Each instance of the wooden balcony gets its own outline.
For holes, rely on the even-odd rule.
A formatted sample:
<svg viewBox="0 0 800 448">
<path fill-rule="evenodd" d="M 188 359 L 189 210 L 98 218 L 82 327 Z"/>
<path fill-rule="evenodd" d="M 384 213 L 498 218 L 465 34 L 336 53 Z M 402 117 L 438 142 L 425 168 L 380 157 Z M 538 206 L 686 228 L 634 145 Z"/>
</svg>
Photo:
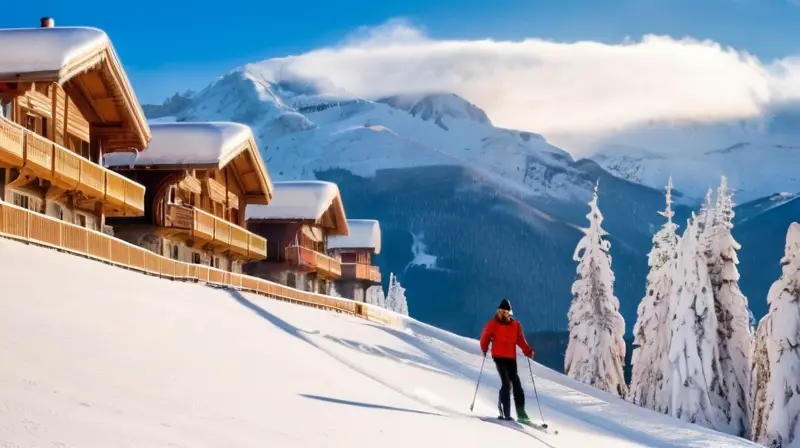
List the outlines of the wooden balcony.
<svg viewBox="0 0 800 448">
<path fill-rule="evenodd" d="M 341 262 L 328 256 L 305 247 L 295 245 L 287 247 L 285 253 L 285 258 L 288 263 L 309 271 L 314 272 L 321 276 L 331 278 L 339 278 L 342 274 L 342 266 Z"/>
<path fill-rule="evenodd" d="M 17 125 L 6 119 L 0 117 L 0 167 L 21 167 L 24 162 L 24 132 L 22 127 Z"/>
<path fill-rule="evenodd" d="M 230 224 L 230 243 L 231 251 L 235 252 L 241 255 L 248 255 L 249 246 L 248 231 L 236 225 Z"/>
<path fill-rule="evenodd" d="M 55 160 L 52 183 L 62 189 L 72 191 L 77 190 L 80 183 L 81 163 L 81 156 L 56 144 L 54 148 Z"/>
<path fill-rule="evenodd" d="M 214 240 L 215 222 L 216 218 L 212 215 L 197 208 L 191 208 L 193 222 L 190 226 L 193 236 L 210 241 Z"/>
<path fill-rule="evenodd" d="M 144 209 L 144 205 L 145 187 L 115 172 L 108 170 L 106 174 L 104 197 L 104 206 L 106 215 L 114 217 L 125 216 L 140 216 Z"/>
<path fill-rule="evenodd" d="M 25 162 L 23 166 L 41 178 L 49 180 L 53 167 L 54 143 L 34 133 L 25 131 Z"/>
<path fill-rule="evenodd" d="M 342 278 L 346 279 L 370 282 L 375 283 L 380 283 L 382 277 L 379 269 L 377 266 L 355 263 L 342 263 Z"/>
<path fill-rule="evenodd" d="M 207 245 L 209 249 L 223 253 L 229 253 L 232 257 L 248 260 L 260 260 L 266 258 L 266 240 L 234 224 L 194 207 L 175 204 L 168 204 L 167 209 L 167 215 L 164 225 L 167 229 L 178 232 L 166 232 L 170 235 L 176 236 L 181 235 L 185 239 L 191 239 L 202 245 Z"/>
<path fill-rule="evenodd" d="M 27 130 L 5 118 L 0 117 L 0 167 L 16 168 L 26 170 L 41 179 L 49 181 L 58 189 L 65 191 L 77 191 L 82 193 L 84 197 L 90 200 L 103 202 L 107 216 L 142 216 L 144 212 L 144 197 L 145 187 L 86 159 L 78 154 L 39 135 Z"/>
</svg>

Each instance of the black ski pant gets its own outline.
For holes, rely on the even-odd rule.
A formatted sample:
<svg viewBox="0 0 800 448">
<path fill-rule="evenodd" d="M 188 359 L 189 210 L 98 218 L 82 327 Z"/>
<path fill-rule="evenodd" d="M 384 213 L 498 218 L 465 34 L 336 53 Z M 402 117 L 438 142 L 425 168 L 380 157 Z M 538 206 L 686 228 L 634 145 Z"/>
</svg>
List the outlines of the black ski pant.
<svg viewBox="0 0 800 448">
<path fill-rule="evenodd" d="M 509 417 L 511 416 L 510 402 L 512 389 L 513 389 L 514 401 L 517 410 L 524 409 L 525 403 L 525 398 L 517 368 L 517 362 L 516 358 L 493 358 L 500 376 L 502 384 L 499 393 L 498 408 L 502 416 Z"/>
</svg>

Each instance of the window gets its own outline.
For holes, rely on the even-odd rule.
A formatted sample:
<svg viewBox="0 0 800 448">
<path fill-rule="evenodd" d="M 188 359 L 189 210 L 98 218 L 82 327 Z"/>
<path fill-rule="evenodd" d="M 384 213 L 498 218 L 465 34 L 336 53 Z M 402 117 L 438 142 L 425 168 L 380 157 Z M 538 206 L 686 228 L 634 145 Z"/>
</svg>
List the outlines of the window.
<svg viewBox="0 0 800 448">
<path fill-rule="evenodd" d="M 89 156 L 91 155 L 90 150 L 90 143 L 82 140 L 80 140 L 80 153 L 84 158 L 88 159 L 92 158 Z"/>
<path fill-rule="evenodd" d="M 177 203 L 176 202 L 176 186 L 173 185 L 169 187 L 168 196 L 168 203 L 173 204 Z"/>
<path fill-rule="evenodd" d="M 287 276 L 287 286 L 294 288 L 296 287 L 296 275 L 292 273 L 288 273 Z"/>
<path fill-rule="evenodd" d="M 195 252 L 193 252 L 192 255 L 192 263 L 197 264 L 201 264 L 201 257 L 199 253 Z"/>
<path fill-rule="evenodd" d="M 24 126 L 29 130 L 33 132 L 36 132 L 37 126 L 36 127 L 37 122 L 36 117 L 32 115 L 28 114 L 25 118 L 25 122 Z"/>
<path fill-rule="evenodd" d="M 19 207 L 36 212 L 41 213 L 46 212 L 43 208 L 44 203 L 42 199 L 34 196 L 17 191 L 9 190 L 8 193 L 9 198 L 8 199 L 11 203 Z"/>
<path fill-rule="evenodd" d="M 29 206 L 29 196 L 21 194 L 17 192 L 13 192 L 11 196 L 12 196 L 12 203 L 17 206 L 27 209 Z"/>
<path fill-rule="evenodd" d="M 63 209 L 61 205 L 56 203 L 54 203 L 52 208 L 53 214 L 52 216 L 60 220 L 63 220 Z"/>
<path fill-rule="evenodd" d="M 76 213 L 75 216 L 75 224 L 82 227 L 87 227 L 87 219 L 86 215 L 78 213 Z"/>
<path fill-rule="evenodd" d="M 172 245 L 172 253 L 171 255 L 174 260 L 178 260 L 179 258 L 179 249 L 178 245 Z"/>
</svg>

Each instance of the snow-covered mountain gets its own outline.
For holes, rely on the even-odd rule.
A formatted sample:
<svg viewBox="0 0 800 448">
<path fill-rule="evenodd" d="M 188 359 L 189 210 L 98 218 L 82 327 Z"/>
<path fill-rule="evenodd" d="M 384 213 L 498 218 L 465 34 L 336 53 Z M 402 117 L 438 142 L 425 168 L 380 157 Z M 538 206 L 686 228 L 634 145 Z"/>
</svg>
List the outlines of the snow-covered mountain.
<svg viewBox="0 0 800 448">
<path fill-rule="evenodd" d="M 378 260 L 384 273 L 395 272 L 406 289 L 412 315 L 460 334 L 474 335 L 504 296 L 515 302 L 515 314 L 528 321 L 533 331 L 564 330 L 575 266 L 570 256 L 579 238 L 595 181 L 600 180 L 601 202 L 613 243 L 614 262 L 629 280 L 620 284 L 617 291 L 631 326 L 646 271 L 645 256 L 653 229 L 660 224 L 656 211 L 664 200 L 661 192 L 613 177 L 591 160 L 575 161 L 568 152 L 550 144 L 538 134 L 494 127 L 484 110 L 456 95 L 438 92 L 364 100 L 319 80 L 282 79 L 276 61 L 243 66 L 219 78 L 200 92 L 169 100 L 169 105 L 147 107 L 150 119 L 188 121 L 231 120 L 251 125 L 272 178 L 279 180 L 324 178 L 339 183 L 349 218 L 378 218 L 382 224 L 385 248 Z M 177 110 L 172 105 L 182 101 L 186 104 Z"/>
<path fill-rule="evenodd" d="M 707 189 L 718 184 L 721 175 L 726 175 L 736 192 L 735 201 L 742 203 L 778 193 L 800 193 L 800 173 L 796 168 L 800 163 L 800 119 L 797 108 L 783 109 L 752 120 L 706 124 L 671 124 L 656 123 L 602 138 L 595 144 L 597 152 L 590 157 L 610 172 L 621 178 L 659 189 L 671 174 L 675 185 L 685 193 L 700 200 Z"/>
<path fill-rule="evenodd" d="M 376 170 L 447 165 L 464 166 L 482 173 L 508 189 L 524 195 L 533 194 L 564 199 L 588 199 L 589 181 L 575 182 L 580 173 L 572 168 L 573 160 L 567 152 L 549 144 L 539 135 L 493 127 L 484 111 L 453 94 L 401 95 L 372 101 L 356 97 L 343 90 L 313 82 L 276 80 L 276 67 L 271 62 L 244 66 L 218 79 L 204 90 L 188 98 L 186 106 L 177 111 L 170 107 L 167 114 L 179 121 L 228 120 L 245 123 L 253 128 L 268 167 L 276 180 L 313 177 L 315 171 L 339 167 L 361 176 L 374 176 Z M 163 114 L 155 113 L 148 116 L 155 118 Z"/>
<path fill-rule="evenodd" d="M 376 447 L 396 448 L 444 446 L 571 447 L 592 444 L 607 447 L 756 447 L 753 443 L 644 409 L 569 378 L 533 362 L 537 394 L 521 357 L 520 374 L 526 393 L 528 414 L 538 422 L 543 417 L 557 435 L 496 421 L 499 379 L 487 362 L 481 376 L 481 352 L 476 338 L 464 338 L 412 319 L 402 319 L 401 328 L 388 327 L 355 317 L 283 302 L 239 291 L 160 279 L 59 252 L 0 238 L 0 283 L 6 288 L 0 298 L 0 397 L 0 446 L 9 447 Z M 473 394 L 477 394 L 473 411 L 469 410 Z M 42 283 L 42 272 L 51 273 Z"/>
</svg>

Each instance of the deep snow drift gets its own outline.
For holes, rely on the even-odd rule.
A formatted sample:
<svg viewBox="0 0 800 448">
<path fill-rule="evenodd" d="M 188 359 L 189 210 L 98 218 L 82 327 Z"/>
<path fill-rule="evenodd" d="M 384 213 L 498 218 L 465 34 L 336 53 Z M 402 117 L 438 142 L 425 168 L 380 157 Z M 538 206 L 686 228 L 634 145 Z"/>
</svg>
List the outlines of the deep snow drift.
<svg viewBox="0 0 800 448">
<path fill-rule="evenodd" d="M 544 446 L 754 446 L 746 441 L 719 434 L 642 409 L 533 364 L 545 417 L 561 434 L 552 436 L 532 430 L 530 435 L 476 419 L 472 415 L 495 416 L 498 381 L 491 361 L 487 362 L 474 414 L 468 412 L 481 362 L 477 341 L 456 336 L 409 319 L 399 331 L 353 317 L 285 303 L 245 293 L 163 280 L 53 251 L 0 239 L 0 361 L 0 446 L 131 446 L 267 446 L 271 447 Z M 531 418 L 539 417 L 526 363 L 519 358 Z"/>
</svg>

